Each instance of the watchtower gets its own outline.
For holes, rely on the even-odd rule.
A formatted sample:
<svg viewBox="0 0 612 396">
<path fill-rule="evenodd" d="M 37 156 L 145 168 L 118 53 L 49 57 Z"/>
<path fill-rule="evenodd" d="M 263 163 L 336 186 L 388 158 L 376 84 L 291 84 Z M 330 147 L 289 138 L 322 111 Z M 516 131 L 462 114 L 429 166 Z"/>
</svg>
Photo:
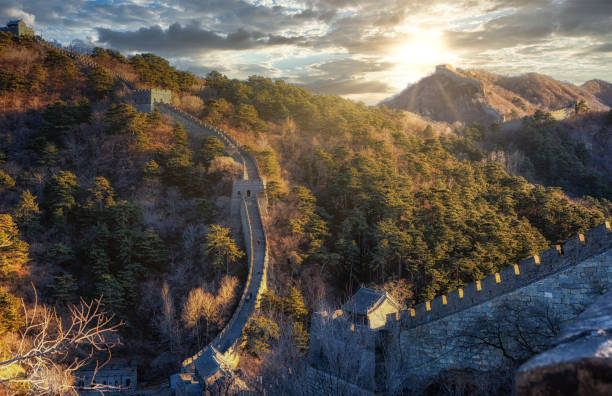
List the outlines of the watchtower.
<svg viewBox="0 0 612 396">
<path fill-rule="evenodd" d="M 0 28 L 1 31 L 9 32 L 17 36 L 28 36 L 32 37 L 35 33 L 33 29 L 29 27 L 21 20 L 14 20 L 8 22 L 6 27 Z"/>
<path fill-rule="evenodd" d="M 162 103 L 171 104 L 172 100 L 172 95 L 170 90 L 153 88 L 149 89 L 136 90 L 132 94 L 132 100 L 134 101 L 136 109 L 142 112 L 150 112 L 154 110 L 155 103 Z"/>
<path fill-rule="evenodd" d="M 265 181 L 258 179 L 260 180 L 234 180 L 232 188 L 231 211 L 232 215 L 239 213 L 242 199 L 265 199 Z"/>
</svg>

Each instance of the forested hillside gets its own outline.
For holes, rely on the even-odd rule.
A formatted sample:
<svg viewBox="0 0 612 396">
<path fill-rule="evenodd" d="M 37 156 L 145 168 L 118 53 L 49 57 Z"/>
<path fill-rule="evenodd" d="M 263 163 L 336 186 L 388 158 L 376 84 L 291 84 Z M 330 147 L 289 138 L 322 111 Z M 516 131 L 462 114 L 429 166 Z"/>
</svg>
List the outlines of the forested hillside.
<svg viewBox="0 0 612 396">
<path fill-rule="evenodd" d="M 264 301 L 262 313 L 252 321 L 245 334 L 245 350 L 260 358 L 279 338 L 279 316 L 291 323 L 294 345 L 301 351 L 307 348 L 308 310 L 343 299 L 363 283 L 386 288 L 408 306 L 480 278 L 598 224 L 612 215 L 609 182 L 587 166 L 564 172 L 587 158 L 579 145 L 551 145 L 552 154 L 530 153 L 528 148 L 550 138 L 547 117 L 530 119 L 519 142 L 493 128 L 471 127 L 444 134 L 431 127 L 415 129 L 402 111 L 359 104 L 335 96 L 310 94 L 306 89 L 256 76 L 240 82 L 214 72 L 204 79 L 171 68 L 167 61 L 148 53 L 127 59 L 115 51 L 96 49 L 92 56 L 98 63 L 129 77 L 138 87 L 172 88 L 175 105 L 212 124 L 224 127 L 254 153 L 267 180 L 268 213 L 267 224 L 271 258 L 270 291 Z M 176 371 L 176 363 L 207 343 L 229 318 L 246 274 L 240 252 L 239 225 L 227 223 L 231 181 L 240 170 L 216 139 L 187 136 L 181 125 L 172 123 L 157 112 L 142 114 L 126 103 L 125 89 L 103 68 L 85 68 L 60 52 L 50 50 L 29 39 L 0 33 L 0 91 L 2 104 L 0 124 L 0 330 L 2 357 L 10 354 L 23 319 L 18 298 L 33 303 L 32 281 L 41 302 L 64 312 L 66 304 L 102 295 L 105 307 L 124 323 L 119 332 L 124 341 L 118 353 L 136 359 L 144 379 L 163 378 Z M 531 162 L 520 161 L 520 171 L 544 183 L 594 197 L 569 198 L 562 189 L 533 184 L 506 171 L 508 164 L 489 154 L 496 145 L 510 150 L 517 144 Z M 235 258 L 228 271 L 223 263 Z"/>
<path fill-rule="evenodd" d="M 226 217 L 227 197 L 231 191 L 231 181 L 240 170 L 240 166 L 224 154 L 221 142 L 187 136 L 181 125 L 170 122 L 157 113 L 143 114 L 123 102 L 126 98 L 124 88 L 102 67 L 89 68 L 77 63 L 63 53 L 49 49 L 30 39 L 0 33 L 0 90 L 2 105 L 0 142 L 0 361 L 16 352 L 19 344 L 18 331 L 26 318 L 18 298 L 24 298 L 27 310 L 33 309 L 36 293 L 39 305 L 54 307 L 61 317 L 70 314 L 68 307 L 83 298 L 87 301 L 101 296 L 104 310 L 115 316 L 112 323 L 119 324 L 120 345 L 113 350 L 113 357 L 128 359 L 139 366 L 140 380 L 165 381 L 181 359 L 199 348 L 224 325 L 231 315 L 239 290 L 238 284 L 247 277 L 244 260 L 219 264 L 225 257 L 213 248 L 220 239 L 222 247 L 236 244 Z M 127 60 L 116 52 L 97 49 L 92 56 L 99 63 L 133 77 L 138 84 L 154 84 L 179 89 L 199 89 L 197 79 L 191 74 L 176 71 L 161 59 L 150 55 Z M 202 296 L 215 311 L 204 320 L 199 311 L 193 311 L 193 301 Z M 85 357 L 90 352 L 84 349 L 75 352 Z M 72 360 L 74 353 L 64 357 Z"/>
<path fill-rule="evenodd" d="M 311 94 L 304 89 L 258 77 L 241 82 L 213 73 L 206 80 L 206 88 L 200 95 L 204 102 L 201 108 L 192 111 L 210 122 L 232 127 L 245 143 L 252 144 L 269 177 L 268 195 L 274 214 L 272 224 L 278 245 L 272 247 L 279 278 L 288 274 L 302 282 L 329 283 L 339 290 L 348 291 L 363 283 L 389 284 L 390 288 L 398 286 L 407 303 L 422 300 L 482 277 L 603 221 L 612 209 L 606 187 L 596 174 L 590 175 L 594 181 L 593 194 L 602 198 L 569 199 L 560 188 L 548 188 L 528 183 L 524 178 L 509 175 L 497 161 L 489 161 L 479 142 L 496 131 L 474 127 L 439 137 L 432 128 L 413 130 L 405 126 L 403 113 L 380 107 L 369 107 L 336 97 Z M 570 182 L 575 187 L 582 185 L 577 174 Z M 304 289 L 319 293 L 315 284 Z M 578 155 L 568 150 L 567 157 Z"/>
</svg>

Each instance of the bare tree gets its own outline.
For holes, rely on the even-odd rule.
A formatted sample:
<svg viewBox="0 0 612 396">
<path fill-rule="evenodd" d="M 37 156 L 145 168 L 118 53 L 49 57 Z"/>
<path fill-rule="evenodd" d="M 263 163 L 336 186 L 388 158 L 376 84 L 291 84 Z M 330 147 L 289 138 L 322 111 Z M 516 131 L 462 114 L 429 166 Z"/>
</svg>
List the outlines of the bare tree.
<svg viewBox="0 0 612 396">
<path fill-rule="evenodd" d="M 259 393 L 274 396 L 287 395 L 298 396 L 308 394 L 308 384 L 306 380 L 307 374 L 307 362 L 295 345 L 292 332 L 293 328 L 290 323 L 283 323 L 279 326 L 280 336 L 278 341 L 263 358 L 257 374 L 249 379 L 249 385 L 251 389 L 255 390 Z"/>
<path fill-rule="evenodd" d="M 198 348 L 201 348 L 200 329 L 199 327 L 202 315 L 202 309 L 205 297 L 202 289 L 198 287 L 189 292 L 188 297 L 183 306 L 182 319 L 187 328 L 192 328 L 197 338 Z"/>
<path fill-rule="evenodd" d="M 9 375 L 0 380 L 0 390 L 5 389 L 10 393 L 26 389 L 28 394 L 44 395 L 77 394 L 73 375 L 90 360 L 94 353 L 105 352 L 110 360 L 111 350 L 117 343 L 116 331 L 123 324 L 115 322 L 113 317 L 102 310 L 102 297 L 88 302 L 83 300 L 77 305 L 70 305 L 68 319 L 63 319 L 54 309 L 39 305 L 37 299 L 32 309 L 28 310 L 24 304 L 24 325 L 19 334 L 19 340 L 11 358 L 0 362 L 0 369 Z M 100 389 L 100 383 L 85 386 L 91 390 Z M 77 354 L 84 348 L 89 351 L 86 356 Z M 100 366 L 96 365 L 96 372 Z"/>
<path fill-rule="evenodd" d="M 179 340 L 178 327 L 175 318 L 175 314 L 174 301 L 170 292 L 168 284 L 164 281 L 161 291 L 162 309 L 161 316 L 158 322 L 158 325 L 161 333 L 167 340 L 170 346 L 171 351 L 174 349 Z"/>
<path fill-rule="evenodd" d="M 238 284 L 238 279 L 233 276 L 225 275 L 221 280 L 219 289 L 217 295 L 217 303 L 223 313 L 223 316 L 226 317 L 230 313 L 229 309 L 230 309 L 235 299 L 236 295 L 235 291 Z"/>
<path fill-rule="evenodd" d="M 204 292 L 203 298 L 202 308 L 201 312 L 206 321 L 205 337 L 205 342 L 208 343 L 209 335 L 209 325 L 214 322 L 218 320 L 218 309 L 217 302 L 212 293 Z"/>
<path fill-rule="evenodd" d="M 204 290 L 204 287 L 199 287 L 191 290 L 186 301 L 183 306 L 182 318 L 185 324 L 189 328 L 193 328 L 197 338 L 198 348 L 202 347 L 200 326 L 202 318 L 204 318 L 206 322 L 206 337 L 205 342 L 208 343 L 208 338 L 209 324 L 217 320 L 218 311 L 215 297 L 210 293 Z"/>
</svg>

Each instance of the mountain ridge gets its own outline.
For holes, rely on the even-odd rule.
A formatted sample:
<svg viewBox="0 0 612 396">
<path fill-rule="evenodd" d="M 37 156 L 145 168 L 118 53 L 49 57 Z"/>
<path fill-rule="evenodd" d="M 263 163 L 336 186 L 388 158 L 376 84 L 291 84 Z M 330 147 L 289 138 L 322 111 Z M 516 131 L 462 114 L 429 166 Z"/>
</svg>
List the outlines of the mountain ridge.
<svg viewBox="0 0 612 396">
<path fill-rule="evenodd" d="M 379 103 L 390 108 L 410 111 L 424 116 L 436 121 L 469 123 L 474 122 L 486 124 L 511 120 L 531 115 L 538 109 L 551 112 L 559 112 L 555 117 L 562 118 L 567 116 L 576 102 L 583 99 L 592 111 L 608 111 L 612 102 L 612 84 L 601 80 L 592 80 L 581 86 L 556 80 L 551 77 L 533 72 L 515 76 L 505 76 L 477 69 L 456 69 L 449 65 L 438 65 L 434 73 L 409 86 L 399 93 Z"/>
</svg>

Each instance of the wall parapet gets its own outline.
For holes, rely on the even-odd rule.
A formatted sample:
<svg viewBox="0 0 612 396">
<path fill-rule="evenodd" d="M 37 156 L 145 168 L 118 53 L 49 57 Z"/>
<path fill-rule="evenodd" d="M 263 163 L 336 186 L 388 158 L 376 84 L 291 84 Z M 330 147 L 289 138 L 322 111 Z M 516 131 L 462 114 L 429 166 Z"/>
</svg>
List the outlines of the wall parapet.
<svg viewBox="0 0 612 396">
<path fill-rule="evenodd" d="M 496 273 L 450 292 L 395 314 L 388 314 L 386 328 L 398 327 L 404 329 L 410 329 L 464 310 L 525 286 L 572 266 L 591 256 L 602 253 L 612 248 L 612 231 L 610 221 L 588 231 L 584 234 L 578 234 L 568 240 L 562 245 L 554 247 L 506 268 Z"/>
<path fill-rule="evenodd" d="M 96 62 L 90 57 L 77 52 L 62 48 L 59 48 L 41 38 L 36 35 L 35 41 L 44 46 L 48 49 L 57 51 L 66 55 L 70 57 L 84 65 L 92 68 L 99 67 L 103 68 L 107 72 L 126 86 L 128 89 L 133 90 L 134 88 L 133 84 L 123 75 L 100 65 Z"/>
</svg>

